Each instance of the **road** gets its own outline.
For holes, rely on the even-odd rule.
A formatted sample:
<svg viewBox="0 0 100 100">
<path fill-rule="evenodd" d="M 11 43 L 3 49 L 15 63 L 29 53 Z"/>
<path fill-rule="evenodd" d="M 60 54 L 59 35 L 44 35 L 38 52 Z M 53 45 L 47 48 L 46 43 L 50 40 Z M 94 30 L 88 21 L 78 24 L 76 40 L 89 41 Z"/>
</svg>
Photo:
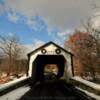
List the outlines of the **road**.
<svg viewBox="0 0 100 100">
<path fill-rule="evenodd" d="M 27 85 L 16 89 L 0 97 L 0 100 L 96 100 L 94 99 L 93 99 L 88 96 L 77 89 L 72 85 L 67 83 L 63 80 L 46 80 L 48 81 L 40 82 L 42 83 L 38 82 L 30 88 L 31 87 Z"/>
<path fill-rule="evenodd" d="M 95 100 L 89 97 L 85 94 L 76 89 L 73 85 L 69 84 L 68 85 L 65 81 L 59 80 L 55 81 L 47 81 L 40 83 L 35 84 L 29 91 L 22 96 L 19 100 Z"/>
</svg>

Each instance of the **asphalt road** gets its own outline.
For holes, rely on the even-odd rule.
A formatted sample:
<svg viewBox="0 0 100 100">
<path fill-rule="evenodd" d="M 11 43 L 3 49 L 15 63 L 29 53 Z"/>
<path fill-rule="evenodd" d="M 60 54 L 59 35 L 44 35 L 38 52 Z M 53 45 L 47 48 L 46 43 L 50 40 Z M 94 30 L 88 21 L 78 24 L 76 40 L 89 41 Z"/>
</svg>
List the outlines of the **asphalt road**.
<svg viewBox="0 0 100 100">
<path fill-rule="evenodd" d="M 68 84 L 63 80 L 54 80 L 56 81 L 49 80 L 51 81 L 46 81 L 39 83 L 39 82 L 34 85 L 29 91 L 22 96 L 19 100 L 95 100 L 89 97 L 85 94 L 76 89 L 73 85 L 69 84 Z"/>
</svg>

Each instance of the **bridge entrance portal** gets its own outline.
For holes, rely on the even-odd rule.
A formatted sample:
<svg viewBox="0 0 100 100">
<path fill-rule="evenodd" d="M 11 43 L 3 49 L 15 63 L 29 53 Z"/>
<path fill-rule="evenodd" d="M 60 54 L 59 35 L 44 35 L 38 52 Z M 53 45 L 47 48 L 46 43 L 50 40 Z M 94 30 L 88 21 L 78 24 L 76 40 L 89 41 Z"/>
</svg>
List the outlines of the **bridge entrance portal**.
<svg viewBox="0 0 100 100">
<path fill-rule="evenodd" d="M 61 78 L 63 76 L 64 72 L 65 63 L 66 61 L 63 55 L 38 55 L 34 61 L 33 63 L 32 72 L 32 78 L 33 82 L 42 81 L 43 80 L 45 75 L 49 73 L 51 73 L 55 74 L 57 78 Z"/>
</svg>

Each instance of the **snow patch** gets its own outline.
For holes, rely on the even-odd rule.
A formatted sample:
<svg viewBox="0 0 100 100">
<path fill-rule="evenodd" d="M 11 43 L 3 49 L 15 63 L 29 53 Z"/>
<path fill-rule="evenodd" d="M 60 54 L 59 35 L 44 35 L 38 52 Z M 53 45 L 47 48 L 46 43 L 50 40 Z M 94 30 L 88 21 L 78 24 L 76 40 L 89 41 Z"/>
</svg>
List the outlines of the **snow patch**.
<svg viewBox="0 0 100 100">
<path fill-rule="evenodd" d="M 93 93 L 87 91 L 78 87 L 76 87 L 77 89 L 85 93 L 89 96 L 97 100 L 100 100 L 100 96 L 97 95 Z"/>
<path fill-rule="evenodd" d="M 21 98 L 26 92 L 30 90 L 31 89 L 27 86 L 25 86 L 20 88 L 19 88 L 12 91 L 0 97 L 0 100 L 17 100 Z"/>
<path fill-rule="evenodd" d="M 24 80 L 28 78 L 27 76 L 24 76 L 18 79 L 16 79 L 10 82 L 0 85 L 0 90 L 6 89 L 7 88 L 17 83 L 19 83 L 19 82 Z"/>
<path fill-rule="evenodd" d="M 100 91 L 100 85 L 86 80 L 85 80 L 80 77 L 76 76 L 71 79 L 73 79 L 80 82 L 84 84 L 97 90 Z M 99 98 L 99 100 L 100 100 L 100 99 Z"/>
</svg>

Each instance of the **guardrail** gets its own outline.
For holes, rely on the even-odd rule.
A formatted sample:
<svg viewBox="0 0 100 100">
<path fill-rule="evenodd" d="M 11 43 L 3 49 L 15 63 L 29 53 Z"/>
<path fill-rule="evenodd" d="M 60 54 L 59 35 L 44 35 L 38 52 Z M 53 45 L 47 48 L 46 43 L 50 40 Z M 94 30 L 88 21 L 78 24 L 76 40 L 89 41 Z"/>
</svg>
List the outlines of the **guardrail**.
<svg viewBox="0 0 100 100">
<path fill-rule="evenodd" d="M 17 88 L 25 85 L 30 83 L 30 78 L 28 77 L 24 77 L 20 78 L 15 80 L 16 81 L 11 81 L 11 82 L 1 85 L 0 86 L 0 96 L 1 96 Z"/>
<path fill-rule="evenodd" d="M 88 91 L 95 94 L 100 96 L 100 85 L 98 84 L 93 83 L 83 79 L 79 77 L 74 77 L 70 79 L 70 82 L 74 85 L 78 87 Z"/>
</svg>

